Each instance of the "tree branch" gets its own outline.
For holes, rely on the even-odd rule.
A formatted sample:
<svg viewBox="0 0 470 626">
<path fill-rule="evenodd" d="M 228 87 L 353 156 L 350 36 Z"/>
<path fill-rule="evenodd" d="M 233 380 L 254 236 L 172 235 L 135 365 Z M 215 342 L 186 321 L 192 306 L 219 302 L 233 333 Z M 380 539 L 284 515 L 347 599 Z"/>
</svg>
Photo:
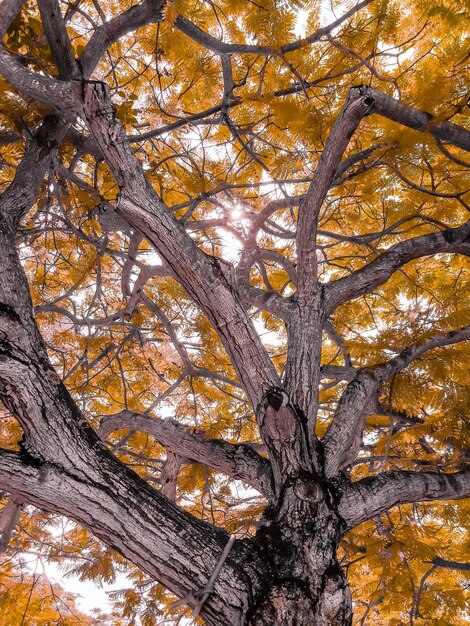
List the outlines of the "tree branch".
<svg viewBox="0 0 470 626">
<path fill-rule="evenodd" d="M 0 74 L 17 89 L 27 96 L 44 104 L 64 113 L 76 112 L 78 107 L 78 101 L 73 88 L 70 83 L 58 80 L 45 75 L 41 75 L 22 66 L 4 47 L 0 46 Z"/>
<path fill-rule="evenodd" d="M 386 282 L 397 269 L 414 259 L 443 252 L 465 253 L 470 255 L 470 220 L 459 227 L 447 229 L 443 231 L 409 239 L 395 244 L 372 261 L 362 268 L 345 277 L 329 283 L 325 285 L 325 308 L 328 315 L 337 307 L 370 291 Z"/>
<path fill-rule="evenodd" d="M 187 462 L 183 458 L 171 452 L 167 449 L 166 459 L 162 465 L 160 478 L 162 487 L 162 491 L 167 498 L 174 502 L 176 501 L 177 489 L 177 480 L 179 472 L 184 462 Z"/>
<path fill-rule="evenodd" d="M 104 53 L 110 46 L 120 38 L 128 33 L 137 29 L 147 24 L 162 21 L 163 0 L 147 0 L 142 3 L 134 6 L 96 29 L 79 58 L 82 65 L 83 77 L 88 79 Z"/>
<path fill-rule="evenodd" d="M 175 20 L 176 28 L 207 49 L 219 54 L 246 54 L 267 55 L 272 56 L 274 52 L 272 47 L 255 44 L 226 43 L 216 38 L 202 30 L 187 18 L 180 15 Z M 363 0 L 339 18 L 327 26 L 319 29 L 305 38 L 294 41 L 281 46 L 280 51 L 283 54 L 300 49 L 317 42 L 325 35 L 339 26 L 348 19 L 372 2 L 372 0 Z"/>
<path fill-rule="evenodd" d="M 460 562 L 452 561 L 444 559 L 437 556 L 433 558 L 432 562 L 435 567 L 438 567 L 448 569 L 455 571 L 470 571 L 470 563 L 466 562 Z"/>
<path fill-rule="evenodd" d="M 11 24 L 22 7 L 26 0 L 4 0 L 0 5 L 0 39 L 2 39 L 8 30 Z"/>
<path fill-rule="evenodd" d="M 327 193 L 336 175 L 344 152 L 353 133 L 357 129 L 362 118 L 370 112 L 372 101 L 362 86 L 351 89 L 344 105 L 338 116 L 326 142 L 305 198 L 300 207 L 297 230 L 298 287 L 297 292 L 299 301 L 311 300 L 317 290 L 316 255 L 317 251 L 315 238 L 318 215 Z"/>
<path fill-rule="evenodd" d="M 182 511 L 111 455 L 81 415 L 77 407 L 48 361 L 46 350 L 35 324 L 25 277 L 14 249 L 14 229 L 11 221 L 2 219 L 0 223 L 0 253 L 2 272 L 0 276 L 0 398 L 13 415 L 17 417 L 24 431 L 21 454 L 5 451 L 0 454 L 0 486 L 39 507 L 66 515 L 87 527 L 108 545 L 114 548 L 179 596 L 185 596 L 188 589 L 201 588 L 209 576 L 226 541 L 226 534 Z M 236 550 L 231 562 L 217 580 L 215 590 L 204 610 L 207 623 L 215 626 L 221 622 L 239 624 L 252 590 L 250 579 L 257 580 L 257 572 L 245 573 L 235 566 Z M 241 544 L 242 562 L 247 557 Z M 234 602 L 226 603 L 232 593 Z"/>
<path fill-rule="evenodd" d="M 5 218 L 11 220 L 11 223 L 16 225 L 35 203 L 40 186 L 50 165 L 51 153 L 61 142 L 67 132 L 68 124 L 64 118 L 50 116 L 45 118 L 35 135 L 31 137 L 23 158 L 16 170 L 14 179 L 2 195 L 0 200 L 2 213 Z"/>
<path fill-rule="evenodd" d="M 322 442 L 324 447 L 325 461 L 325 472 L 328 478 L 334 476 L 343 468 L 354 462 L 361 445 L 366 416 L 377 406 L 377 396 L 380 386 L 387 377 L 405 368 L 413 361 L 432 349 L 470 340 L 470 325 L 457 331 L 452 331 L 444 335 L 436 335 L 412 346 L 403 351 L 396 357 L 384 363 L 368 368 L 361 368 L 357 373 L 354 379 L 350 382 L 341 396 L 335 413 Z"/>
<path fill-rule="evenodd" d="M 453 500 L 465 498 L 470 496 L 470 469 L 462 472 L 451 474 L 441 474 L 429 472 L 396 471 L 381 474 L 375 477 L 368 477 L 344 487 L 339 506 L 339 511 L 349 529 L 386 511 L 397 504 L 436 500 Z"/>
<path fill-rule="evenodd" d="M 419 343 L 417 343 L 403 351 L 396 357 L 383 364 L 376 366 L 374 369 L 379 372 L 381 377 L 389 376 L 407 367 L 412 361 L 417 359 L 426 352 L 435 348 L 442 347 L 456 343 L 470 340 L 470 325 L 455 331 L 451 331 L 445 334 L 438 334 Z"/>
<path fill-rule="evenodd" d="M 88 126 L 100 147 L 120 189 L 119 202 L 119 211 L 129 224 L 144 234 L 172 270 L 179 281 L 211 322 L 219 337 L 256 412 L 260 433 L 268 448 L 275 478 L 279 481 L 284 481 L 289 472 L 309 465 L 302 425 L 296 412 L 287 408 L 278 414 L 277 409 L 267 410 L 271 391 L 277 393 L 281 386 L 280 378 L 243 305 L 242 300 L 234 285 L 234 278 L 217 260 L 201 251 L 182 226 L 167 209 L 146 180 L 142 167 L 131 148 L 122 126 L 115 116 L 107 87 L 102 83 L 89 83 L 84 86 L 84 111 Z"/>
<path fill-rule="evenodd" d="M 60 9 L 59 4 L 57 0 L 38 0 L 38 7 L 41 15 L 41 19 L 45 34 L 55 62 L 59 71 L 58 79 L 67 80 L 78 77 L 78 66 L 75 59 L 70 41 Z"/>
<path fill-rule="evenodd" d="M 371 399 L 375 394 L 380 383 L 380 379 L 373 370 L 364 368 L 360 370 L 346 388 L 340 399 L 332 421 L 322 441 L 325 453 L 325 473 L 327 477 L 335 476 L 341 468 L 347 466 L 355 459 L 362 440 L 363 427 Z"/>
<path fill-rule="evenodd" d="M 72 84 L 35 73 L 25 68 L 8 53 L 4 48 L 0 47 L 0 73 L 16 88 L 26 95 L 60 111 L 77 111 L 78 101 Z M 82 74 L 85 79 L 89 78 L 101 57 L 110 45 L 129 32 L 153 21 L 161 21 L 163 0 L 149 0 L 126 11 L 97 29 L 89 41 L 79 59 L 82 67 Z M 70 53 L 65 53 L 69 61 L 60 58 L 60 48 L 65 44 L 64 37 L 68 36 L 66 31 L 61 33 L 60 43 L 53 41 L 53 52 L 59 56 L 55 59 L 62 64 L 64 72 L 71 63 Z M 59 17 L 56 13 L 49 28 L 45 25 L 46 34 L 54 40 L 56 28 L 63 31 L 58 25 Z M 5 7 L 5 13 L 8 17 L 14 9 L 12 8 L 7 11 L 7 7 L 13 4 L 12 0 L 3 0 L 9 2 Z M 51 0 L 43 0 L 44 4 Z"/>
<path fill-rule="evenodd" d="M 0 555 L 4 552 L 7 547 L 17 523 L 21 512 L 25 503 L 22 498 L 11 492 L 8 500 L 0 516 Z"/>
<path fill-rule="evenodd" d="M 436 139 L 447 142 L 464 150 L 470 151 L 470 132 L 462 127 L 447 121 L 441 122 L 432 115 L 405 104 L 395 99 L 388 95 L 370 87 L 363 87 L 373 101 L 373 112 L 407 127 L 424 132 L 430 132 Z"/>
<path fill-rule="evenodd" d="M 115 116 L 108 91 L 104 83 L 82 83 L 83 114 L 114 175 L 121 190 L 119 210 L 127 222 L 144 234 L 167 262 L 184 287 L 204 311 L 218 333 L 254 408 L 258 406 L 269 389 L 280 386 L 279 377 L 231 281 L 218 264 L 199 249 L 183 228 L 168 211 L 146 180 L 144 173 L 130 146 L 122 126 Z M 72 109 L 71 94 L 79 96 L 78 82 L 73 88 L 68 84 L 29 72 L 0 50 L 0 70 L 6 70 L 7 77 L 11 75 L 15 84 L 26 93 L 41 100 L 54 103 L 59 107 L 66 103 Z M 293 424 L 292 433 L 300 427 L 295 413 L 289 413 Z M 261 435 L 267 422 L 260 418 Z M 274 461 L 279 456 L 273 448 L 271 452 Z M 63 96 L 60 103 L 56 102 L 59 96 Z M 36 449 L 41 450 L 44 446 L 38 445 Z"/>
<path fill-rule="evenodd" d="M 411 621 L 413 617 L 422 617 L 419 610 L 421 598 L 425 583 L 428 578 L 436 569 L 441 568 L 457 571 L 470 571 L 470 563 L 452 561 L 446 560 L 436 556 L 433 558 L 431 567 L 422 577 L 417 591 L 415 595 L 416 597 L 415 604 L 411 613 Z M 412 624 L 412 621 L 409 622 Z"/>
<path fill-rule="evenodd" d="M 53 464 L 44 464 L 39 468 L 24 464 L 18 453 L 0 450 L 0 488 L 14 492 L 39 508 L 64 515 L 78 522 L 110 546 L 180 597 L 185 596 L 189 590 L 204 587 L 228 538 L 225 532 L 195 518 L 179 508 L 107 453 L 89 465 L 87 478 L 75 471 L 58 468 Z M 252 583 L 255 588 L 261 583 L 256 567 L 257 558 L 255 554 L 248 555 L 249 547 L 238 541 L 232 549 L 231 556 L 215 582 L 214 591 L 204 608 L 203 613 L 207 623 L 213 626 L 224 623 L 240 625 L 247 605 Z M 238 565 L 246 560 L 243 571 Z"/>
<path fill-rule="evenodd" d="M 145 432 L 151 435 L 171 453 L 197 463 L 206 465 L 233 478 L 244 481 L 268 497 L 272 494 L 270 463 L 254 451 L 249 444 L 232 444 L 222 440 L 207 439 L 201 432 L 190 432 L 186 427 L 174 420 L 166 419 L 154 419 L 127 410 L 115 415 L 107 416 L 102 419 L 98 433 L 103 439 L 107 438 L 112 431 L 124 428 L 132 430 Z"/>
</svg>

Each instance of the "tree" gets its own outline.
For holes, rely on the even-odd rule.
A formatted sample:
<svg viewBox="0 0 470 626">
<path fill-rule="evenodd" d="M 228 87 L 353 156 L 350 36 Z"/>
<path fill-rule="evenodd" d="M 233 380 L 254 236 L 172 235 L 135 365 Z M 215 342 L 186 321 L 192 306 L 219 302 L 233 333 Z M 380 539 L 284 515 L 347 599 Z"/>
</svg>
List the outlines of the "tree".
<svg viewBox="0 0 470 626">
<path fill-rule="evenodd" d="M 317 2 L 154 0 L 132 3 L 3 0 L 0 9 L 2 90 L 2 195 L 0 199 L 0 396 L 5 408 L 0 459 L 0 487 L 10 495 L 1 519 L 4 549 L 25 504 L 78 522 L 70 538 L 84 551 L 91 533 L 102 542 L 83 566 L 94 577 L 130 560 L 142 585 L 156 580 L 211 625 L 348 625 L 354 617 L 360 624 L 459 624 L 463 617 L 463 500 L 470 492 L 466 423 L 470 402 L 468 379 L 470 225 L 465 154 L 470 148 L 470 132 L 464 128 L 466 51 L 461 29 L 464 14 L 459 2 L 368 0 L 336 7 L 333 16 Z M 149 625 L 170 600 L 155 586 L 144 617 Z M 140 594 L 132 589 L 124 603 L 128 617 L 136 612 Z"/>
</svg>

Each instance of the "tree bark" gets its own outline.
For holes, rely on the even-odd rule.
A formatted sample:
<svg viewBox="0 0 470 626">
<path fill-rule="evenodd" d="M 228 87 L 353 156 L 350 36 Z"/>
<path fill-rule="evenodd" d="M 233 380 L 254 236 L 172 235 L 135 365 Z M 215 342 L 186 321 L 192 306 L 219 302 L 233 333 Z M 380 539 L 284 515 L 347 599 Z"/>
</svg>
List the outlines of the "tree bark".
<svg viewBox="0 0 470 626">
<path fill-rule="evenodd" d="M 224 530 L 200 520 L 176 506 L 176 480 L 181 462 L 202 462 L 259 490 L 269 501 L 254 537 L 234 544 L 200 613 L 210 626 L 350 626 L 352 620 L 351 594 L 336 556 L 340 540 L 347 530 L 401 503 L 467 497 L 470 491 L 468 473 L 390 472 L 353 483 L 344 474 L 359 451 L 367 411 L 375 402 L 382 381 L 430 349 L 469 339 L 469 327 L 413 345 L 388 362 L 370 368 L 327 366 L 321 367 L 322 332 L 333 309 L 384 284 L 394 272 L 413 259 L 442 252 L 469 253 L 470 223 L 397 243 L 352 274 L 323 286 L 318 280 L 316 235 L 318 218 L 324 200 L 340 173 L 354 161 L 340 163 L 349 141 L 364 116 L 373 112 L 465 149 L 470 147 L 469 132 L 453 124 L 440 121 L 367 86 L 352 88 L 328 138 L 305 199 L 294 199 L 291 206 L 300 204 L 297 233 L 297 266 L 284 264 L 298 292 L 289 299 L 254 288 L 249 283 L 250 261 L 256 257 L 256 234 L 271 210 L 268 206 L 255 221 L 240 281 L 215 258 L 204 253 L 153 190 L 115 113 L 106 84 L 88 80 L 105 50 L 127 32 L 161 19 L 162 0 L 147 0 L 95 29 L 77 64 L 56 0 L 38 0 L 44 28 L 61 80 L 29 71 L 4 49 L 0 48 L 0 72 L 21 92 L 63 113 L 46 118 L 31 140 L 13 181 L 0 199 L 0 398 L 20 423 L 24 433 L 20 453 L 0 449 L 0 487 L 15 494 L 2 520 L 4 546 L 23 502 L 66 515 L 83 525 L 181 598 L 190 597 L 205 587 L 229 538 Z M 163 493 L 156 491 L 112 455 L 86 421 L 49 361 L 46 347 L 36 325 L 28 285 L 14 246 L 17 224 L 34 203 L 54 149 L 62 143 L 73 115 L 81 115 L 93 136 L 85 138 L 73 128 L 68 135 L 108 164 L 119 188 L 115 211 L 146 237 L 216 330 L 256 415 L 267 459 L 246 446 L 206 439 L 168 420 L 158 421 L 127 411 L 102 421 L 101 435 L 121 426 L 150 432 L 168 450 L 166 465 L 162 473 Z M 254 303 L 286 320 L 289 346 L 284 377 L 279 375 L 252 322 L 247 308 Z M 320 442 L 315 435 L 318 384 L 322 375 L 348 381 L 325 437 Z M 180 16 L 174 24 L 185 34 L 219 55 L 253 53 L 272 54 L 271 48 L 223 43 Z M 281 46 L 284 54 L 314 42 L 371 1 L 364 0 L 337 21 L 298 42 Z M 0 34 L 4 34 L 22 1 L 6 0 L 0 6 Z M 167 127 L 165 132 L 186 123 L 181 120 Z"/>
<path fill-rule="evenodd" d="M 352 618 L 351 596 L 345 576 L 338 563 L 336 555 L 339 541 L 343 533 L 343 521 L 339 515 L 335 503 L 336 495 L 328 483 L 312 476 L 304 475 L 286 486 L 276 505 L 266 510 L 257 538 L 270 565 L 272 576 L 258 605 L 253 610 L 248 623 L 255 626 L 350 626 Z"/>
</svg>

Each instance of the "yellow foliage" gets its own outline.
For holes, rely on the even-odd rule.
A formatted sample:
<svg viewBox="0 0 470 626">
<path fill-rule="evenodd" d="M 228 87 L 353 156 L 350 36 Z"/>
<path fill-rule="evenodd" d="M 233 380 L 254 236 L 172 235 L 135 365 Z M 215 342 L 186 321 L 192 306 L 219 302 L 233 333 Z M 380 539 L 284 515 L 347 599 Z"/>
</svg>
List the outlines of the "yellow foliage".
<svg viewBox="0 0 470 626">
<path fill-rule="evenodd" d="M 446 120 L 465 125 L 468 53 L 464 38 L 467 16 L 460 0 L 377 0 L 330 32 L 309 43 L 305 38 L 354 6 L 350 1 L 329 3 L 298 0 L 165 1 L 162 21 L 126 34 L 108 48 L 91 79 L 106 80 L 118 115 L 152 186 L 194 240 L 235 282 L 246 280 L 266 298 L 279 293 L 294 304 L 297 264 L 295 234 L 299 207 L 351 85 L 364 83 L 436 116 L 432 124 Z M 38 323 L 56 369 L 87 419 L 97 429 L 101 417 L 127 409 L 164 419 L 170 418 L 207 438 L 260 444 L 259 429 L 236 373 L 211 321 L 199 310 L 148 241 L 116 219 L 108 230 L 99 219 L 100 205 L 115 202 L 120 188 L 100 155 L 78 152 L 70 135 L 54 154 L 53 166 L 17 236 Z M 345 149 L 343 162 L 374 146 L 374 150 L 337 178 L 320 210 L 317 260 L 322 283 L 338 280 L 374 261 L 397 243 L 461 224 L 468 219 L 469 183 L 463 150 L 446 144 L 442 151 L 433 136 L 373 114 L 365 118 Z M 367 415 L 363 451 L 350 472 L 354 480 L 397 469 L 453 472 L 468 463 L 470 396 L 468 343 L 433 349 L 384 382 L 379 399 L 384 412 Z M 321 359 L 324 366 L 375 367 L 415 344 L 470 324 L 470 264 L 463 254 L 441 254 L 410 261 L 370 293 L 350 300 L 329 317 L 338 337 L 324 333 Z M 403 505 L 349 532 L 340 551 L 354 595 L 356 624 L 397 626 L 407 625 L 417 589 L 434 556 L 461 561 L 469 558 L 463 531 L 469 512 L 467 503 Z M 77 526 L 59 530 L 54 516 L 36 511 L 24 514 L 14 543 L 18 550 L 44 550 L 86 580 L 112 582 L 120 571 L 129 574 L 136 586 L 114 599 L 125 624 L 155 625 L 172 601 L 160 586 L 148 586 L 143 574 Z M 186 458 L 177 480 L 177 503 L 186 510 L 243 538 L 253 535 L 266 501 L 238 482 Z M 27 614 L 35 624 L 100 624 L 77 611 L 72 595 L 54 585 L 54 593 L 74 610 L 61 617 L 47 583 L 6 562 L 1 567 L 0 622 L 19 625 L 30 595 Z M 1 78 L 0 138 L 14 133 L 12 141 L 0 141 L 0 193 L 13 180 L 30 134 L 50 110 L 22 96 Z M 462 626 L 465 620 L 464 574 L 441 570 L 432 575 L 424 592 L 415 626 Z M 4 45 L 28 68 L 56 77 L 57 73 L 36 3 L 25 3 L 4 38 Z M 108 440 L 119 458 L 158 489 L 167 451 L 151 436 L 128 428 L 114 431 Z M 75 55 L 83 54 L 96 26 L 140 3 L 85 0 L 67 9 L 67 29 Z M 269 312 L 248 311 L 279 374 L 283 374 L 287 345 L 285 322 Z M 324 436 L 347 381 L 322 378 L 317 436 Z M 0 447 L 18 451 L 22 433 L 15 418 L 1 406 Z M 178 15 L 191 20 L 212 42 L 205 47 L 178 28 Z M 256 261 L 233 278 L 247 240 Z M 221 55 L 217 48 L 232 43 L 260 48 L 247 53 L 232 50 Z M 254 233 L 250 230 L 270 203 L 278 203 Z M 84 136 L 89 132 L 79 122 L 74 128 Z M 277 257 L 263 258 L 262 249 L 277 253 Z M 300 40 L 299 45 L 287 51 L 285 45 Z"/>
</svg>

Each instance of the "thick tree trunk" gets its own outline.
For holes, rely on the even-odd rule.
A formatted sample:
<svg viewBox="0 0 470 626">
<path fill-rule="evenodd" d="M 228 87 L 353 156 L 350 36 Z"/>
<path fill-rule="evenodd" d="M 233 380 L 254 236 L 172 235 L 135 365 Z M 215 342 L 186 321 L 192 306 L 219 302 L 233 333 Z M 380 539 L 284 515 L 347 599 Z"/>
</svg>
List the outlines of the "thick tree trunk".
<svg viewBox="0 0 470 626">
<path fill-rule="evenodd" d="M 257 604 L 249 616 L 248 623 L 252 626 L 349 626 L 352 618 L 351 597 L 345 576 L 340 567 L 336 557 L 337 547 L 345 526 L 335 506 L 336 497 L 328 484 L 313 475 L 303 475 L 285 485 L 276 506 L 267 509 L 256 539 L 259 543 L 269 566 L 270 577 Z"/>
<path fill-rule="evenodd" d="M 266 509 L 255 539 L 267 564 L 267 576 L 265 585 L 248 614 L 247 623 L 251 626 L 349 626 L 352 620 L 351 597 L 345 576 L 340 567 L 336 556 L 338 545 L 346 526 L 338 510 L 339 493 L 335 486 L 335 480 L 325 480 L 320 443 L 314 454 L 317 459 L 316 468 L 297 462 L 301 455 L 295 458 L 281 456 L 282 475 L 274 474 L 274 498 Z M 265 424 L 265 434 L 275 450 L 278 442 L 285 441 L 289 434 L 286 424 L 293 424 L 297 418 L 300 427 L 306 429 L 304 417 L 297 408 L 291 405 L 275 407 L 272 402 L 264 408 L 264 415 L 258 414 L 258 423 Z M 288 419 L 287 412 L 293 413 L 295 418 Z"/>
<path fill-rule="evenodd" d="M 342 577 L 336 580 L 326 575 L 324 593 L 318 600 L 312 600 L 308 588 L 298 582 L 288 581 L 279 584 L 271 589 L 263 602 L 259 605 L 253 618 L 248 624 L 252 626 L 346 626 L 352 623 L 351 602 L 350 593 Z"/>
</svg>

